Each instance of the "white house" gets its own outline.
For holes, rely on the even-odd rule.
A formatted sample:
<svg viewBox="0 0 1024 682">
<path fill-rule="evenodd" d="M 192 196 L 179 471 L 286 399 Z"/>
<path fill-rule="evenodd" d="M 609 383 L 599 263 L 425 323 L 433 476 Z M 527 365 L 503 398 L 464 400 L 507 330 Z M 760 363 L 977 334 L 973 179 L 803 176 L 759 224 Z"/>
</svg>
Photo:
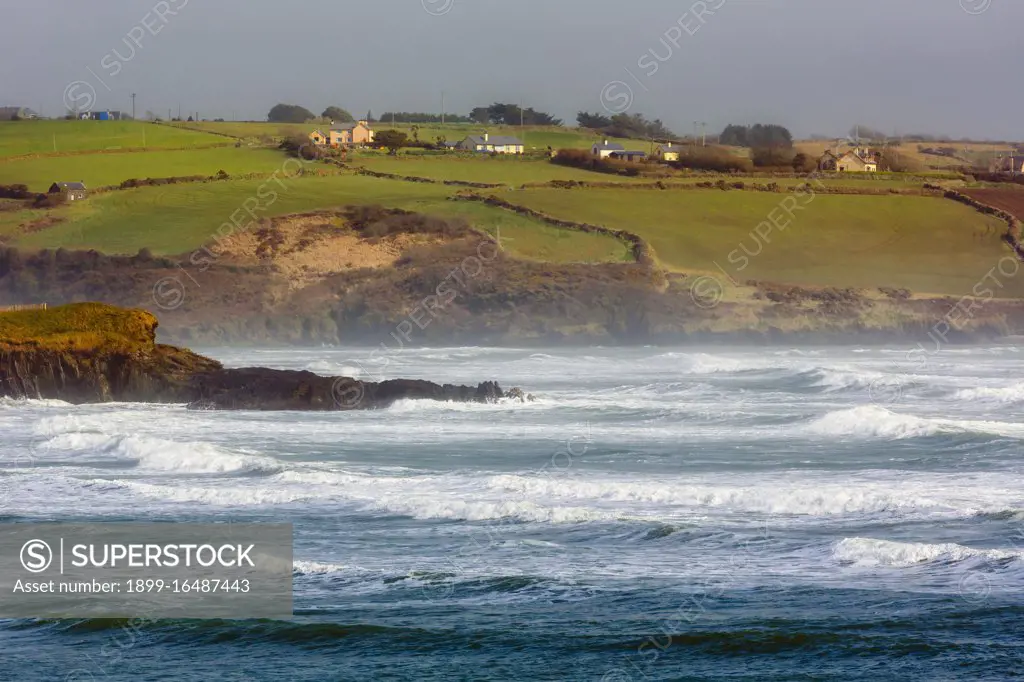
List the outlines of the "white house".
<svg viewBox="0 0 1024 682">
<path fill-rule="evenodd" d="M 621 144 L 613 143 L 609 143 L 608 140 L 603 140 L 603 142 L 592 145 L 592 155 L 596 156 L 602 159 L 606 158 L 616 152 L 622 152 L 626 150 Z"/>
<path fill-rule="evenodd" d="M 482 135 L 472 135 L 457 144 L 458 150 L 488 153 L 511 154 L 523 154 L 525 147 L 523 142 L 517 138 L 510 136 L 490 136 L 487 132 Z"/>
</svg>

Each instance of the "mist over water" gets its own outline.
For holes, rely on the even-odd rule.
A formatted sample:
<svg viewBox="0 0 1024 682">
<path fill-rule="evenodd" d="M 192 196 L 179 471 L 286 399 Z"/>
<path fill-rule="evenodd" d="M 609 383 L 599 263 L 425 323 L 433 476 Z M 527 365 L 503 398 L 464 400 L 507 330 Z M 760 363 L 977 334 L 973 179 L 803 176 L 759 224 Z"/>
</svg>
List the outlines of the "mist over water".
<svg viewBox="0 0 1024 682">
<path fill-rule="evenodd" d="M 404 401 L 382 411 L 345 413 L 188 412 L 183 406 L 129 405 L 72 406 L 56 401 L 0 401 L 0 494 L 7 521 L 289 521 L 295 524 L 295 618 L 292 622 L 166 621 L 144 626 L 115 662 L 99 653 L 120 632 L 112 621 L 0 621 L 4 679 L 61 679 L 82 668 L 98 679 L 153 679 L 174 669 L 174 679 L 544 679 L 557 680 L 793 679 L 808 675 L 854 679 L 883 671 L 889 679 L 1001 679 L 1019 670 L 1024 586 L 1024 417 L 1024 357 L 1012 346 L 945 349 L 909 380 L 898 348 L 524 350 L 463 348 L 408 350 L 371 363 L 368 350 L 204 350 L 227 364 L 466 383 L 495 379 L 535 394 L 535 403 L 482 405 Z"/>
</svg>

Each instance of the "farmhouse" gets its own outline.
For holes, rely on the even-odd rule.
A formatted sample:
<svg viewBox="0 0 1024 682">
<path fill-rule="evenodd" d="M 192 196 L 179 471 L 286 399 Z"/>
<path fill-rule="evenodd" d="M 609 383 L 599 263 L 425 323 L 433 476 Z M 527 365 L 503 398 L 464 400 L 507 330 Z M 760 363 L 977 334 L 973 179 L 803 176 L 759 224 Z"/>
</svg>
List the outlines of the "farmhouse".
<svg viewBox="0 0 1024 682">
<path fill-rule="evenodd" d="M 88 194 L 87 188 L 83 182 L 55 182 L 49 189 L 49 194 L 63 194 L 65 199 L 69 201 L 81 200 L 86 198 Z"/>
<path fill-rule="evenodd" d="M 330 146 L 337 147 L 344 145 L 364 145 L 374 142 L 375 132 L 366 120 L 361 120 L 356 122 L 334 125 L 331 127 L 329 139 Z"/>
<path fill-rule="evenodd" d="M 592 155 L 602 158 L 606 158 L 615 152 L 620 152 L 625 151 L 624 147 L 620 144 L 614 143 L 609 143 L 607 139 L 602 142 L 592 145 Z"/>
<path fill-rule="evenodd" d="M 838 172 L 877 172 L 878 168 L 876 157 L 866 148 L 859 148 L 840 154 L 827 151 L 819 158 L 818 169 L 823 171 Z"/>
<path fill-rule="evenodd" d="M 655 157 L 662 162 L 669 162 L 678 161 L 683 148 L 676 145 L 659 145 L 655 151 Z"/>
<path fill-rule="evenodd" d="M 312 143 L 319 146 L 323 146 L 327 144 L 329 138 L 321 130 L 317 129 L 310 133 L 309 138 Z"/>
<path fill-rule="evenodd" d="M 524 143 L 516 137 L 510 136 L 490 136 L 487 132 L 480 136 L 469 136 L 459 143 L 457 147 L 459 150 L 503 154 L 524 154 Z"/>
</svg>

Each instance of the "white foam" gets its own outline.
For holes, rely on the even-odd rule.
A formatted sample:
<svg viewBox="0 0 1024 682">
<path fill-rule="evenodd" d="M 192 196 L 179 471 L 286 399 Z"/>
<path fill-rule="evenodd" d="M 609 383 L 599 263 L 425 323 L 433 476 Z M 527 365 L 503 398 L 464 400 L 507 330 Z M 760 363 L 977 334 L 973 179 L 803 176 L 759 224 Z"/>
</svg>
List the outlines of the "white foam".
<svg viewBox="0 0 1024 682">
<path fill-rule="evenodd" d="M 875 405 L 863 405 L 854 408 L 832 411 L 808 424 L 801 430 L 812 435 L 829 437 L 902 439 L 947 434 L 983 433 L 1012 438 L 1024 438 L 1024 424 L 983 420 L 961 420 L 921 417 L 897 413 Z"/>
<path fill-rule="evenodd" d="M 565 479 L 554 476 L 497 475 L 490 478 L 487 486 L 505 493 L 514 493 L 531 499 L 588 501 L 592 506 L 603 503 L 628 503 L 633 510 L 641 503 L 652 517 L 667 519 L 680 516 L 680 507 L 692 512 L 709 509 L 720 509 L 734 512 L 818 516 L 894 512 L 918 510 L 976 513 L 977 505 L 965 506 L 960 498 L 937 498 L 927 494 L 927 486 L 884 481 L 847 483 L 836 483 L 805 476 L 803 480 L 768 478 L 745 482 L 741 479 L 731 484 L 718 479 L 701 482 L 678 478 L 658 481 Z"/>
<path fill-rule="evenodd" d="M 346 572 L 351 567 L 343 565 L 328 563 L 324 563 L 313 561 L 295 560 L 293 563 L 293 570 L 298 573 L 305 575 L 323 575 Z"/>
<path fill-rule="evenodd" d="M 468 402 L 441 401 L 429 399 L 401 399 L 394 402 L 388 408 L 389 412 L 403 414 L 426 412 L 481 412 L 506 411 L 514 407 L 532 406 L 534 409 L 553 406 L 553 402 L 538 400 L 527 402 L 518 399 L 506 398 L 501 398 L 493 402 L 482 403 Z"/>
<path fill-rule="evenodd" d="M 26 408 L 36 408 L 40 407 L 47 408 L 66 408 L 73 407 L 72 404 L 64 401 L 52 399 L 18 399 L 7 397 L 0 397 L 0 409 L 15 409 L 22 410 Z"/>
<path fill-rule="evenodd" d="M 833 411 L 813 421 L 805 427 L 806 432 L 816 435 L 831 437 L 882 438 L 900 439 L 927 436 L 950 431 L 941 421 L 899 414 L 875 405 L 863 405 L 857 407 Z"/>
<path fill-rule="evenodd" d="M 1006 404 L 1024 402 L 1024 382 L 1002 387 L 982 387 L 959 390 L 954 396 L 955 399 L 963 401 L 986 400 Z"/>
<path fill-rule="evenodd" d="M 852 368 L 832 368 L 820 367 L 812 370 L 817 377 L 816 385 L 827 389 L 836 391 L 850 389 L 867 389 L 876 390 L 884 388 L 892 388 L 897 389 L 905 387 L 909 381 L 905 376 Z"/>
<path fill-rule="evenodd" d="M 207 443 L 199 442 L 185 443 L 152 438 L 131 436 L 113 439 L 112 451 L 121 456 L 136 460 L 140 468 L 154 471 L 180 473 L 223 473 L 253 471 L 273 471 L 280 468 L 275 459 L 261 456 L 231 452 Z"/>
<path fill-rule="evenodd" d="M 887 567 L 900 568 L 939 561 L 948 563 L 976 559 L 995 561 L 1011 559 L 1018 560 L 1024 557 L 1024 552 L 1008 550 L 988 549 L 976 549 L 953 543 L 930 544 L 926 543 L 908 543 L 857 537 L 840 540 L 833 548 L 832 554 L 837 561 L 863 567 Z"/>
</svg>

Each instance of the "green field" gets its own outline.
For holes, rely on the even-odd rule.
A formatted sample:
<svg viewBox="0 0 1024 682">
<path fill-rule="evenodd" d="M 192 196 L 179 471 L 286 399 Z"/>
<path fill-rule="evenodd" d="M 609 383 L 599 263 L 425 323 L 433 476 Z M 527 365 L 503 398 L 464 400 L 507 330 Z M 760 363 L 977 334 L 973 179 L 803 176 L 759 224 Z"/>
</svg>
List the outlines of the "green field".
<svg viewBox="0 0 1024 682">
<path fill-rule="evenodd" d="M 663 265 L 681 272 L 719 272 L 719 266 L 738 282 L 754 279 L 815 285 L 873 288 L 881 286 L 905 287 L 917 292 L 965 294 L 1009 252 L 999 239 L 1006 224 L 948 200 L 928 197 L 816 195 L 783 231 L 777 228 L 760 238 L 753 232 L 778 207 L 786 195 L 749 192 L 625 190 L 585 190 L 563 191 L 545 189 L 502 193 L 508 200 L 540 210 L 553 216 L 629 230 L 649 239 Z M 1006 284 L 1005 295 L 1024 295 L 1024 276 Z M 776 212 L 776 219 L 781 225 L 788 217 Z"/>
<path fill-rule="evenodd" d="M 240 220 L 249 218 L 243 209 L 246 201 L 258 196 L 259 187 L 278 192 L 273 203 L 266 193 L 258 212 L 263 217 L 356 204 L 377 204 L 447 216 L 463 216 L 475 226 L 495 233 L 500 229 L 504 244 L 511 253 L 530 258 L 563 262 L 622 260 L 628 255 L 622 243 L 609 237 L 564 231 L 498 209 L 467 202 L 448 202 L 451 187 L 391 181 L 359 176 L 286 179 L 284 188 L 264 180 L 245 180 L 142 188 L 100 195 L 55 212 L 67 221 L 39 232 L 23 233 L 18 226 L 45 215 L 40 211 L 0 213 L 0 235 L 5 235 L 17 245 L 32 248 L 92 248 L 108 253 L 134 253 L 145 246 L 158 254 L 179 254 L 197 248 L 211 239 L 218 227 L 231 220 L 232 213 Z"/>
<path fill-rule="evenodd" d="M 651 181 L 644 178 L 630 178 L 599 173 L 554 164 L 544 160 L 533 160 L 514 157 L 505 158 L 477 157 L 470 156 L 412 155 L 394 157 L 385 155 L 364 155 L 351 160 L 352 165 L 366 168 L 373 171 L 436 179 L 502 184 L 516 187 L 529 183 L 541 183 L 553 180 L 568 180 L 598 182 L 634 182 Z"/>
<path fill-rule="evenodd" d="M 287 158 L 281 151 L 263 148 L 233 147 L 206 149 L 98 154 L 85 154 L 70 156 L 43 156 L 10 160 L 0 159 L 0 184 L 27 184 L 32 191 L 45 192 L 54 181 L 83 181 L 90 188 L 119 184 L 126 179 L 203 175 L 208 177 L 222 170 L 231 175 L 255 173 L 269 173 L 280 168 Z"/>
<path fill-rule="evenodd" d="M 204 121 L 196 122 L 176 122 L 164 123 L 165 126 L 183 130 L 201 131 L 217 135 L 246 140 L 278 140 L 293 135 L 307 135 L 319 127 L 328 127 L 315 124 L 294 124 L 259 122 L 225 121 L 220 122 Z"/>
<path fill-rule="evenodd" d="M 0 158 L 32 154 L 57 154 L 74 152 L 131 149 L 178 149 L 212 147 L 231 143 L 229 139 L 204 133 L 137 121 L 91 121 L 32 120 L 28 121 L 0 122 Z"/>
</svg>

